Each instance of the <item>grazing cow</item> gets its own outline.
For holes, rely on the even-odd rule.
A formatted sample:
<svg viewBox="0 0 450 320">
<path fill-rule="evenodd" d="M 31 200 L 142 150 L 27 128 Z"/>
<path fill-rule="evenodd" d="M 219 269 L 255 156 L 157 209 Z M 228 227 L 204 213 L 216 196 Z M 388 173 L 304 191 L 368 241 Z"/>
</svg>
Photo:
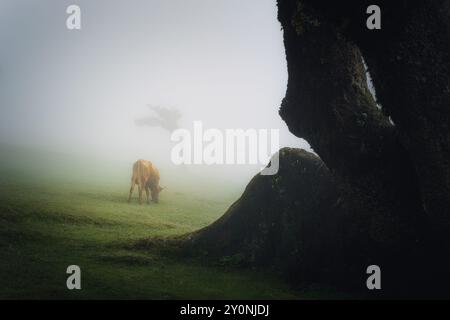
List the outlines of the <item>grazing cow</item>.
<svg viewBox="0 0 450 320">
<path fill-rule="evenodd" d="M 149 192 L 151 192 L 152 200 L 157 204 L 159 200 L 159 194 L 163 188 L 159 186 L 160 175 L 158 169 L 149 161 L 143 160 L 139 160 L 134 163 L 131 181 L 131 186 L 128 199 L 129 203 L 136 184 L 138 185 L 139 197 L 139 203 L 142 204 L 142 192 L 144 188 L 147 198 L 147 203 L 149 203 Z"/>
</svg>

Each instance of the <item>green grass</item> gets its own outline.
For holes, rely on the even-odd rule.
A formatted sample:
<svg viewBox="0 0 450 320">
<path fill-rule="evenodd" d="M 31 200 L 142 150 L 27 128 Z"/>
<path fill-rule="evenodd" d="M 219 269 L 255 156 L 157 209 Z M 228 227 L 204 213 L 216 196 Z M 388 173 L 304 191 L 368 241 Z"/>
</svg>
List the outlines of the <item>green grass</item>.
<svg viewBox="0 0 450 320">
<path fill-rule="evenodd" d="M 162 192 L 160 203 L 139 206 L 136 201 L 130 204 L 126 203 L 128 181 L 109 183 L 86 181 L 75 174 L 72 178 L 63 176 L 41 177 L 37 174 L 32 178 L 19 168 L 15 169 L 0 161 L 0 298 L 5 299 L 82 299 L 86 298 L 105 299 L 112 298 L 127 299 L 299 299 L 299 293 L 292 290 L 274 275 L 267 272 L 206 264 L 199 260 L 175 257 L 152 250 L 133 249 L 132 245 L 136 240 L 152 237 L 164 237 L 184 234 L 207 225 L 216 219 L 224 212 L 237 196 L 231 192 L 226 194 L 195 192 L 182 187 L 177 188 L 173 186 Z M 80 265 L 82 274 L 82 290 L 68 290 L 66 286 L 66 267 L 73 264 Z"/>
</svg>

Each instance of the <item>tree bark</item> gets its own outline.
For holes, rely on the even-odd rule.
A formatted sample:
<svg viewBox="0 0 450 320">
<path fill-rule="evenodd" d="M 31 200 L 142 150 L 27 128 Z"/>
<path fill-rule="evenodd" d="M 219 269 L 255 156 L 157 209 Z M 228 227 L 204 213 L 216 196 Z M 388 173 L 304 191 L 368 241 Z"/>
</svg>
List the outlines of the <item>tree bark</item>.
<svg viewBox="0 0 450 320">
<path fill-rule="evenodd" d="M 416 184 L 420 194 L 421 205 L 426 214 L 430 216 L 434 227 L 442 233 L 448 232 L 450 228 L 449 208 L 450 204 L 450 135 L 449 131 L 450 115 L 450 1 L 393 1 L 383 0 L 377 2 L 382 14 L 382 30 L 369 30 L 364 26 L 367 15 L 363 14 L 370 3 L 366 1 L 350 0 L 343 3 L 320 0 L 285 1 L 279 0 L 279 8 L 291 6 L 291 18 L 294 5 L 309 8 L 320 15 L 320 20 L 332 25 L 346 41 L 353 43 L 362 53 L 370 71 L 377 94 L 378 101 L 382 105 L 384 114 L 391 116 L 395 124 L 398 139 L 402 149 L 406 150 L 406 155 L 418 180 Z M 285 13 L 283 25 L 288 30 L 289 8 Z M 448 236 L 441 240 L 448 242 Z M 405 157 L 400 157 L 402 164 Z"/>
<path fill-rule="evenodd" d="M 350 289 L 367 293 L 365 282 L 367 265 L 376 264 L 383 269 L 383 296 L 449 296 L 449 276 L 445 273 L 449 266 L 450 240 L 450 153 L 449 117 L 450 95 L 450 37 L 448 1 L 378 1 L 382 14 L 382 30 L 366 29 L 366 9 L 371 3 L 366 1 L 278 0 L 278 17 L 283 29 L 289 78 L 286 94 L 279 113 L 294 134 L 308 141 L 320 158 L 297 150 L 285 149 L 281 151 L 280 172 L 272 177 L 257 176 L 252 180 L 241 198 L 214 224 L 191 235 L 186 243 L 194 251 L 204 250 L 209 256 L 233 257 L 246 264 L 273 266 L 300 283 L 332 284 L 343 290 Z M 364 61 L 366 62 L 374 83 L 380 108 L 368 89 Z M 281 189 L 274 188 L 278 180 L 283 181 Z"/>
</svg>

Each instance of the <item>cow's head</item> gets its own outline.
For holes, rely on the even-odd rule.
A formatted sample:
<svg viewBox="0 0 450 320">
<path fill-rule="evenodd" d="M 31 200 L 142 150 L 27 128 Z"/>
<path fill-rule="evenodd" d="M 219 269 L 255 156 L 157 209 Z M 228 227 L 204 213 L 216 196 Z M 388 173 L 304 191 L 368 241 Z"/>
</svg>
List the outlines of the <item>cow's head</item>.
<svg viewBox="0 0 450 320">
<path fill-rule="evenodd" d="M 157 187 L 151 189 L 151 194 L 153 202 L 158 203 L 159 201 L 159 194 L 164 188 L 158 185 Z"/>
</svg>

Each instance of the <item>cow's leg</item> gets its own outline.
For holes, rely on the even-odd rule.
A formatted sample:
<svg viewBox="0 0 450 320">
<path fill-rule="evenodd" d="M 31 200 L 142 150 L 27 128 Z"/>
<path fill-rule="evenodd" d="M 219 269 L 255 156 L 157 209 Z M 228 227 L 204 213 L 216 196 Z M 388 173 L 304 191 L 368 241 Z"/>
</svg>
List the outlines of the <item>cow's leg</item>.
<svg viewBox="0 0 450 320">
<path fill-rule="evenodd" d="M 129 193 L 128 202 L 129 203 L 130 203 L 132 194 L 134 190 L 135 184 L 136 183 L 132 182 Z"/>
<path fill-rule="evenodd" d="M 149 192 L 149 188 L 147 185 L 145 188 L 147 203 L 148 204 L 150 204 Z"/>
<path fill-rule="evenodd" d="M 139 204 L 142 204 L 142 185 L 140 184 L 138 184 L 139 198 Z"/>
</svg>

